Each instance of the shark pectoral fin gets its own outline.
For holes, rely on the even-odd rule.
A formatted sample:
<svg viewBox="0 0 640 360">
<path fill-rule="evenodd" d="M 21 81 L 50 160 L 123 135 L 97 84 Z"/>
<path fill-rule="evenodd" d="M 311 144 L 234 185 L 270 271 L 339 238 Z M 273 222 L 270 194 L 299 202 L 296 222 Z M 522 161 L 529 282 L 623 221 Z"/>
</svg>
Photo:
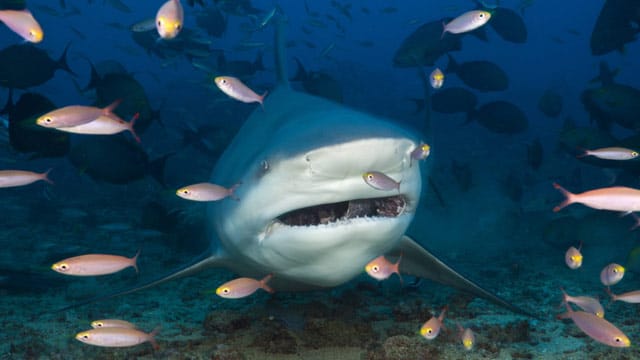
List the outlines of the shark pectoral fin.
<svg viewBox="0 0 640 360">
<path fill-rule="evenodd" d="M 228 266 L 228 261 L 227 257 L 214 255 L 209 250 L 186 265 L 169 273 L 148 282 L 144 284 L 124 289 L 111 293 L 84 300 L 56 310 L 54 312 L 59 312 L 64 311 L 81 306 L 112 298 L 132 293 L 156 286 L 174 279 L 194 274 L 210 267 L 224 267 Z"/>
<path fill-rule="evenodd" d="M 537 317 L 529 312 L 509 303 L 503 299 L 482 288 L 477 284 L 461 275 L 449 266 L 437 258 L 408 236 L 403 236 L 398 247 L 394 249 L 394 252 L 401 252 L 403 256 L 400 266 L 400 272 L 428 279 L 465 291 L 508 309 L 516 313 L 528 316 Z"/>
</svg>

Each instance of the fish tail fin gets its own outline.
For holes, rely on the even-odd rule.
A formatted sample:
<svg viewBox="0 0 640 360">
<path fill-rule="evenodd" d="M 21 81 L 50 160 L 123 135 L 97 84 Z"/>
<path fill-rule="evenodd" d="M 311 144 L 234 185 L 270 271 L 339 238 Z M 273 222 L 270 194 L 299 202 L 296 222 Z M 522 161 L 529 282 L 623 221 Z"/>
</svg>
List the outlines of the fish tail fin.
<svg viewBox="0 0 640 360">
<path fill-rule="evenodd" d="M 262 108 L 263 112 L 265 111 L 264 103 L 264 99 L 265 99 L 269 92 L 270 91 L 266 91 L 261 95 L 259 97 L 259 102 Z"/>
<path fill-rule="evenodd" d="M 138 250 L 134 257 L 131 258 L 132 264 L 136 272 L 136 274 L 139 274 L 139 270 L 137 265 L 137 261 L 141 252 L 141 249 L 138 249 Z"/>
<path fill-rule="evenodd" d="M 447 53 L 448 61 L 447 65 L 444 71 L 446 73 L 454 73 L 457 71 L 458 65 L 458 64 L 453 57 L 453 56 Z"/>
<path fill-rule="evenodd" d="M 566 197 L 565 200 L 553 208 L 553 211 L 556 212 L 560 211 L 563 208 L 573 203 L 574 201 L 574 197 L 575 195 L 562 187 L 558 184 L 554 182 L 553 184 L 554 188 L 558 190 Z"/>
<path fill-rule="evenodd" d="M 610 296 L 611 300 L 608 304 L 607 306 L 608 308 L 611 304 L 612 303 L 618 300 L 616 295 L 611 291 L 609 286 L 608 285 L 605 289 L 605 290 L 609 296 Z"/>
<path fill-rule="evenodd" d="M 577 150 L 581 153 L 577 155 L 576 154 L 576 158 L 581 158 L 585 157 L 589 155 L 588 150 L 581 147 L 577 147 Z"/>
<path fill-rule="evenodd" d="M 92 89 L 97 88 L 98 85 L 100 81 L 100 76 L 92 62 L 87 59 L 89 63 L 91 70 L 90 78 L 89 82 L 82 91 L 86 91 Z"/>
<path fill-rule="evenodd" d="M 164 179 L 164 171 L 167 159 L 175 154 L 175 152 L 171 152 L 160 157 L 150 162 L 148 171 L 151 176 L 155 179 L 164 187 L 166 186 Z"/>
<path fill-rule="evenodd" d="M 295 76 L 290 80 L 293 81 L 304 81 L 308 76 L 308 74 L 303 65 L 300 59 L 296 57 L 294 57 L 294 59 L 297 65 L 297 70 Z"/>
<path fill-rule="evenodd" d="M 48 170 L 43 173 L 42 174 L 42 180 L 45 181 L 50 184 L 54 184 L 54 182 L 49 178 L 49 174 L 53 169 L 54 168 L 49 168 Z"/>
<path fill-rule="evenodd" d="M 447 31 L 446 28 L 446 24 L 444 20 L 442 22 L 442 31 L 440 39 L 442 40 L 444 37 Z"/>
<path fill-rule="evenodd" d="M 260 285 L 262 289 L 263 289 L 269 293 L 274 293 L 274 291 L 267 283 L 273 278 L 273 274 L 269 274 L 266 276 L 261 280 L 260 281 Z"/>
<path fill-rule="evenodd" d="M 228 190 L 229 190 L 229 196 L 233 199 L 237 201 L 240 201 L 240 198 L 235 195 L 235 190 L 243 183 L 240 181 L 235 184 L 231 186 Z"/>
<path fill-rule="evenodd" d="M 148 340 L 152 346 L 154 350 L 158 351 L 160 347 L 159 346 L 155 338 L 155 337 L 160 331 L 162 326 L 158 325 L 148 334 Z"/>
<path fill-rule="evenodd" d="M 70 45 L 70 41 L 66 46 L 62 54 L 56 63 L 58 68 L 59 68 L 66 71 L 72 75 L 77 77 L 76 73 L 72 71 L 67 62 L 67 53 Z"/>
<path fill-rule="evenodd" d="M 128 122 L 127 129 L 132 135 L 136 141 L 136 142 L 141 143 L 141 140 L 135 130 L 135 124 L 140 115 L 141 114 L 137 113 L 131 118 L 132 119 Z"/>
<path fill-rule="evenodd" d="M 631 215 L 634 219 L 635 222 L 633 226 L 631 227 L 630 227 L 629 231 L 632 231 L 639 227 L 640 227 L 640 217 L 634 213 L 632 211 Z"/>
</svg>

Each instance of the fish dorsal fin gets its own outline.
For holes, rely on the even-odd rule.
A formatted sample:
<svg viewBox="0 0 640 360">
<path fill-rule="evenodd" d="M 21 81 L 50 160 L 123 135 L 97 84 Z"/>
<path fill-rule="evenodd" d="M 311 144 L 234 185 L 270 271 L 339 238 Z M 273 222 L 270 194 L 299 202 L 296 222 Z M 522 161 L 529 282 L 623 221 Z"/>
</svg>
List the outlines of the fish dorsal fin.
<svg viewBox="0 0 640 360">
<path fill-rule="evenodd" d="M 280 14 L 275 20 L 275 37 L 274 41 L 275 45 L 275 55 L 276 73 L 277 77 L 278 87 L 282 87 L 289 88 L 289 82 L 287 74 L 286 60 L 285 41 L 285 26 L 287 21 L 285 16 Z"/>
</svg>

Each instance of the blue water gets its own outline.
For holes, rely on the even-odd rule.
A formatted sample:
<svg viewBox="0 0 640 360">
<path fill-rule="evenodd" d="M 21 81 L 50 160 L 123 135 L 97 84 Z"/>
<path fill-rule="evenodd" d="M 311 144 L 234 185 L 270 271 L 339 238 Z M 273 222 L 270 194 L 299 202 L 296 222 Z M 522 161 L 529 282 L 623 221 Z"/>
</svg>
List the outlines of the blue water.
<svg viewBox="0 0 640 360">
<path fill-rule="evenodd" d="M 124 1 L 129 11 L 117 10 L 112 1 L 60 2 L 30 0 L 27 5 L 44 30 L 44 41 L 35 45 L 56 60 L 69 43 L 68 64 L 77 76 L 61 71 L 40 86 L 13 90 L 14 103 L 27 91 L 42 94 L 59 107 L 71 104 L 91 104 L 97 95 L 77 90 L 89 83 L 91 64 L 115 59 L 143 86 L 151 107 L 161 114 L 142 135 L 142 147 L 151 160 L 170 153 L 163 176 L 166 187 L 149 176 L 120 185 L 90 178 L 85 168 L 74 167 L 66 157 L 40 158 L 14 150 L 5 136 L 0 137 L 0 169 L 43 171 L 51 167 L 54 185 L 38 183 L 26 187 L 0 189 L 0 245 L 0 313 L 5 320 L 0 337 L 1 359 L 46 358 L 356 358 L 378 359 L 445 358 L 633 358 L 640 355 L 635 349 L 612 349 L 590 339 L 569 321 L 556 320 L 562 287 L 573 295 L 599 296 L 602 303 L 610 302 L 599 280 L 599 271 L 612 261 L 628 267 L 624 280 L 612 289 L 618 293 L 637 289 L 637 259 L 628 255 L 637 245 L 637 231 L 629 231 L 634 219 L 573 204 L 557 214 L 550 211 L 563 197 L 551 185 L 555 180 L 575 193 L 620 183 L 638 188 L 638 174 L 628 176 L 623 170 L 585 164 L 557 146 L 564 120 L 570 117 L 579 126 L 596 127 L 581 100 L 582 90 L 599 87 L 588 82 L 598 74 L 601 60 L 620 72 L 614 81 L 633 87 L 640 87 L 639 45 L 632 40 L 621 50 L 594 57 L 588 44 L 601 7 L 600 2 L 567 1 L 551 3 L 512 1 L 499 4 L 521 15 L 529 34 L 526 43 L 508 43 L 486 25 L 487 41 L 464 35 L 461 50 L 451 53 L 459 63 L 483 59 L 499 65 L 510 78 L 507 91 L 474 93 L 481 105 L 498 99 L 517 104 L 529 120 L 527 130 L 516 134 L 497 134 L 475 122 L 466 123 L 466 114 L 431 114 L 431 127 L 426 128 L 424 112 L 417 112 L 411 99 L 425 97 L 417 69 L 393 67 L 393 57 L 401 42 L 423 23 L 456 16 L 477 7 L 470 1 L 429 2 L 376 0 L 365 3 L 336 1 L 349 6 L 350 19 L 328 1 L 289 1 L 278 4 L 286 18 L 287 57 L 290 76 L 294 74 L 296 56 L 308 71 L 323 71 L 337 81 L 342 91 L 345 105 L 393 120 L 430 140 L 432 152 L 423 165 L 423 189 L 421 205 L 409 232 L 423 245 L 482 286 L 538 317 L 525 317 L 438 284 L 405 276 L 403 286 L 395 276 L 380 284 L 364 274 L 339 288 L 303 293 L 262 293 L 237 301 L 223 300 L 208 292 L 236 275 L 220 268 L 140 292 L 60 312 L 54 310 L 87 298 L 139 284 L 186 263 L 206 248 L 209 240 L 204 205 L 176 198 L 174 188 L 208 179 L 220 153 L 256 105 L 235 103 L 221 94 L 210 75 L 193 63 L 215 67 L 221 49 L 228 60 L 254 60 L 261 51 L 265 68 L 245 80 L 260 93 L 275 86 L 274 25 L 253 32 L 257 22 L 248 15 L 225 13 L 229 23 L 222 38 L 210 37 L 196 25 L 195 17 L 204 7 L 184 4 L 186 28 L 208 42 L 209 57 L 190 58 L 180 51 L 163 60 L 134 43 L 128 26 L 154 16 L 162 1 Z M 88 346 L 72 338 L 96 318 L 126 318 L 148 331 L 161 324 L 158 352 L 146 344 L 117 350 Z M 132 270 L 102 278 L 75 278 L 54 274 L 49 268 L 55 261 L 85 253 L 115 253 L 132 256 L 142 248 L 139 277 Z M 638 343 L 636 304 L 613 303 L 605 316 Z M 421 324 L 448 304 L 447 331 L 430 343 L 417 335 Z M 563 109 L 557 118 L 546 117 L 538 107 L 539 98 L 550 88 L 562 97 Z M 583 242 L 584 266 L 572 272 L 563 264 L 564 251 Z M 537 137 L 545 150 L 541 168 L 534 169 L 527 163 L 526 148 Z M 469 353 L 460 344 L 456 323 L 474 328 L 478 345 Z M 463 189 L 452 170 L 453 160 L 468 167 L 472 179 L 470 189 Z M 167 219 L 145 220 L 143 214 L 153 200 L 172 215 Z M 4 26 L 0 26 L 0 50 L 24 41 Z M 274 8 L 274 1 L 254 1 L 258 22 Z M 636 133 L 615 124 L 610 132 L 620 140 Z M 183 142 L 183 129 L 200 128 L 200 138 Z M 422 70 L 428 75 L 435 67 L 447 68 L 446 54 Z M 466 86 L 455 74 L 447 74 L 444 87 Z M 237 50 L 237 44 L 248 41 L 262 44 L 257 49 Z M 516 200 L 506 194 L 516 186 L 522 193 Z M 0 103 L 4 103 L 10 91 L 0 88 Z M 510 174 L 517 181 L 509 187 L 504 181 Z M 163 223 L 176 221 L 177 226 L 159 229 Z M 202 126 L 216 126 L 212 132 L 204 132 Z M 73 135 L 72 145 L 85 137 Z M 444 201 L 442 205 L 428 178 Z M 196 148 L 204 143 L 209 152 Z"/>
</svg>

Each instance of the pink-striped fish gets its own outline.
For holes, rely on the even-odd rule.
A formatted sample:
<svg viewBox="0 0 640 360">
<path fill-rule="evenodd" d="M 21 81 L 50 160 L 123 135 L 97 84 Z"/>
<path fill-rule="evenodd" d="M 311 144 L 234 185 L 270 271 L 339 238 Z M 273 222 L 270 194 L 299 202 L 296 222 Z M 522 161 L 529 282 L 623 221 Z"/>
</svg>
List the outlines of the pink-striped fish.
<svg viewBox="0 0 640 360">
<path fill-rule="evenodd" d="M 582 296 L 572 296 L 566 293 L 564 289 L 561 289 L 563 296 L 563 303 L 572 303 L 576 305 L 586 312 L 594 314 L 598 317 L 603 318 L 605 313 L 603 308 L 598 299 L 592 297 Z"/>
<path fill-rule="evenodd" d="M 625 272 L 625 268 L 619 264 L 613 263 L 603 268 L 600 275 L 601 282 L 606 286 L 614 285 L 621 281 L 624 276 Z"/>
<path fill-rule="evenodd" d="M 376 189 L 386 191 L 395 189 L 400 190 L 400 185 L 401 181 L 396 181 L 392 178 L 385 174 L 381 172 L 375 171 L 370 171 L 363 174 L 362 176 L 365 182 L 372 187 Z"/>
<path fill-rule="evenodd" d="M 101 254 L 91 254 L 72 257 L 53 264 L 51 269 L 62 274 L 76 276 L 92 276 L 105 275 L 115 273 L 132 266 L 138 273 L 137 262 L 140 251 L 132 258 L 117 255 Z"/>
<path fill-rule="evenodd" d="M 262 289 L 270 293 L 274 292 L 272 288 L 267 285 L 273 276 L 271 273 L 261 280 L 257 280 L 252 278 L 243 277 L 227 282 L 216 289 L 216 294 L 221 297 L 231 299 L 235 299 L 247 297 L 255 292 L 259 289 Z"/>
<path fill-rule="evenodd" d="M 399 265 L 402 258 L 402 253 L 396 263 L 392 263 L 383 256 L 379 256 L 379 257 L 371 261 L 365 266 L 365 270 L 367 274 L 374 278 L 378 280 L 384 280 L 388 278 L 393 274 L 397 274 L 402 282 L 402 277 L 399 270 Z"/>
<path fill-rule="evenodd" d="M 580 267 L 581 267 L 583 260 L 583 256 L 580 251 L 582 244 L 580 244 L 579 248 L 574 248 L 576 247 L 572 246 L 566 251 L 565 256 L 565 262 L 566 264 L 569 268 L 574 270 Z"/>
<path fill-rule="evenodd" d="M 130 132 L 130 133 L 139 144 L 141 141 L 134 129 L 135 123 L 139 116 L 137 112 L 128 123 L 114 114 L 108 115 L 101 115 L 94 120 L 84 124 L 68 127 L 57 127 L 56 130 L 72 133 L 88 135 L 111 135 L 126 131 Z"/>
<path fill-rule="evenodd" d="M 438 335 L 440 331 L 443 326 L 443 322 L 448 306 L 445 306 L 437 319 L 435 316 L 430 319 L 424 323 L 420 330 L 420 334 L 427 340 L 431 340 L 435 339 Z"/>
<path fill-rule="evenodd" d="M 156 14 L 155 23 L 157 31 L 162 39 L 174 39 L 182 31 L 184 20 L 184 11 L 182 6 L 180 0 L 168 0 L 160 7 Z"/>
<path fill-rule="evenodd" d="M 635 304 L 640 303 L 640 290 L 637 290 L 620 294 L 617 295 L 611 292 L 611 290 L 607 286 L 606 290 L 610 296 L 612 302 L 619 301 L 621 301 Z"/>
<path fill-rule="evenodd" d="M 120 98 L 104 108 L 92 107 L 94 106 L 73 105 L 60 108 L 49 112 L 42 115 L 36 120 L 36 124 L 48 128 L 73 127 L 91 122 L 102 115 L 112 115 L 116 107 L 122 102 Z"/>
<path fill-rule="evenodd" d="M 556 183 L 552 185 L 561 192 L 567 198 L 552 210 L 556 212 L 569 205 L 575 203 L 580 203 L 584 205 L 595 209 L 617 211 L 627 213 L 636 211 L 640 211 L 640 190 L 619 186 L 602 188 L 588 191 L 578 194 L 571 193 Z"/>
<path fill-rule="evenodd" d="M 228 76 L 217 76 L 214 80 L 219 89 L 232 98 L 245 103 L 249 103 L 258 102 L 264 108 L 264 99 L 269 92 L 265 92 L 263 95 L 259 95 L 248 87 L 240 80 L 234 77 Z"/>
<path fill-rule="evenodd" d="M 220 200 L 227 197 L 230 197 L 236 200 L 240 200 L 234 194 L 235 189 L 241 184 L 239 183 L 227 188 L 211 183 L 198 183 L 181 188 L 176 191 L 176 194 L 180 197 L 188 200 L 206 202 Z"/>
<path fill-rule="evenodd" d="M 582 311 L 573 311 L 567 302 L 565 302 L 567 312 L 558 316 L 559 319 L 571 319 L 586 335 L 599 342 L 612 347 L 628 347 L 632 344 L 629 339 L 622 331 L 606 320 L 590 313 Z"/>
<path fill-rule="evenodd" d="M 0 22 L 3 22 L 7 27 L 20 36 L 26 41 L 34 43 L 42 42 L 44 34 L 42 29 L 30 11 L 26 9 L 22 10 L 0 10 Z"/>
<path fill-rule="evenodd" d="M 91 322 L 92 329 L 93 328 L 107 328 L 111 327 L 122 328 L 129 328 L 133 329 L 137 328 L 135 325 L 127 321 L 115 319 L 103 319 L 99 320 L 96 320 Z"/>
<path fill-rule="evenodd" d="M 78 333 L 75 338 L 84 343 L 96 346 L 105 347 L 126 347 L 135 346 L 147 342 L 151 343 L 151 344 L 156 351 L 159 347 L 155 340 L 155 337 L 159 331 L 159 328 L 154 329 L 151 333 L 146 333 L 137 329 L 120 327 L 106 327 L 104 328 L 96 328 Z"/>
<path fill-rule="evenodd" d="M 0 170 L 0 188 L 4 188 L 22 186 L 30 184 L 41 180 L 53 184 L 53 182 L 48 178 L 48 174 L 52 170 L 50 169 L 43 173 L 38 173 L 29 171 L 17 170 Z"/>
</svg>

